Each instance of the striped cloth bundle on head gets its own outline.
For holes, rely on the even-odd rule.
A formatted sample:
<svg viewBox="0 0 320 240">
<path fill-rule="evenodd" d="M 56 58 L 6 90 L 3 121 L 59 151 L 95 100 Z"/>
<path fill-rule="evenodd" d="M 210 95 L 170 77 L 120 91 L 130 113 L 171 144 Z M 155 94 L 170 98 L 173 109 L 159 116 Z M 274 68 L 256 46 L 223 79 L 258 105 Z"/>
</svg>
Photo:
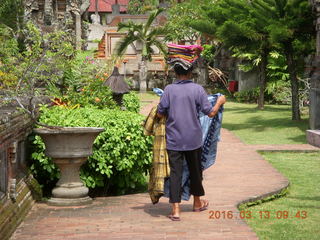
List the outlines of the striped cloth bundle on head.
<svg viewBox="0 0 320 240">
<path fill-rule="evenodd" d="M 200 54 L 203 49 L 204 48 L 199 45 L 186 45 L 168 44 L 168 59 L 167 63 L 173 66 L 177 64 L 182 66 L 185 70 L 188 70 L 196 61 L 199 57 Z"/>
</svg>

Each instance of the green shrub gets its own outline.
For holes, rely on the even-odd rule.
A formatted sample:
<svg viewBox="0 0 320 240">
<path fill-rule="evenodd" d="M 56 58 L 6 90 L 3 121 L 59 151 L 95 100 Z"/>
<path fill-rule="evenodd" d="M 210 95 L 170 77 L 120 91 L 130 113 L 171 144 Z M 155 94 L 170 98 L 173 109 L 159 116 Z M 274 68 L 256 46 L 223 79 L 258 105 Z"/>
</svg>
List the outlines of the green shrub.
<svg viewBox="0 0 320 240">
<path fill-rule="evenodd" d="M 138 95 L 134 92 L 130 92 L 130 93 L 124 95 L 123 98 L 123 104 L 127 110 L 132 112 L 139 113 L 140 109 L 140 103 Z"/>
<path fill-rule="evenodd" d="M 95 106 L 101 109 L 107 108 L 111 109 L 115 109 L 117 106 L 115 102 L 112 97 L 112 92 L 108 86 L 103 85 L 103 80 L 96 78 L 89 80 L 86 85 L 79 89 L 75 89 L 72 87 L 69 88 L 66 94 L 62 97 L 62 101 L 68 103 L 68 105 L 74 106 L 77 105 L 81 107 L 91 106 Z"/>
<path fill-rule="evenodd" d="M 253 88 L 253 89 L 242 91 L 234 93 L 234 95 L 235 99 L 239 102 L 252 103 L 257 103 L 257 102 L 259 95 L 259 88 Z"/>
<path fill-rule="evenodd" d="M 216 47 L 217 46 L 213 45 L 204 44 L 203 46 L 204 50 L 202 51 L 201 55 L 205 60 L 206 62 L 212 66 L 213 65 L 216 52 Z"/>
<path fill-rule="evenodd" d="M 281 81 L 269 83 L 267 86 L 266 91 L 268 94 L 272 96 L 272 101 L 273 103 L 290 105 L 292 100 L 292 98 L 291 85 L 289 81 L 285 81 L 279 80 Z M 299 88 L 299 98 L 300 106 L 301 108 L 308 104 L 309 98 L 310 83 L 310 79 L 307 78 L 303 79 L 298 78 Z"/>
<path fill-rule="evenodd" d="M 273 82 L 268 84 L 266 90 L 266 92 L 272 95 L 273 103 L 282 104 L 290 104 L 291 102 L 291 91 L 290 82 L 288 81 L 279 81 L 277 82 Z"/>
<path fill-rule="evenodd" d="M 91 127 L 104 127 L 105 131 L 100 134 L 95 140 L 93 148 L 93 155 L 89 157 L 87 162 L 81 167 L 81 178 L 87 187 L 92 188 L 103 187 L 108 186 L 112 189 L 116 189 L 116 194 L 129 192 L 145 184 L 145 176 L 150 166 L 152 155 L 151 149 L 152 145 L 152 139 L 143 135 L 143 130 L 141 124 L 144 117 L 138 114 L 127 111 L 123 111 L 115 109 L 108 109 L 86 108 L 70 109 L 56 106 L 51 108 L 42 108 L 41 113 L 40 121 L 49 125 L 54 125 L 74 127 L 74 126 Z M 52 165 L 52 161 L 43 155 L 44 146 L 39 137 L 35 137 L 33 141 L 33 149 L 36 151 L 32 153 L 33 162 L 31 169 L 38 181 L 42 184 L 48 184 L 57 179 L 58 175 L 57 169 Z"/>
</svg>

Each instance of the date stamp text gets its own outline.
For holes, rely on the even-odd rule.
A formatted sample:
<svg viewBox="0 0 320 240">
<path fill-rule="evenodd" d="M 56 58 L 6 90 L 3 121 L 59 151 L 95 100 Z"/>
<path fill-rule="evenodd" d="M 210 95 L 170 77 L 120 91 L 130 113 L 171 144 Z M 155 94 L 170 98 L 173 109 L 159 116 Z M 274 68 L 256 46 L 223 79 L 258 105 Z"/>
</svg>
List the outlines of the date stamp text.
<svg viewBox="0 0 320 240">
<path fill-rule="evenodd" d="M 289 211 L 284 210 L 274 211 L 259 211 L 255 212 L 248 210 L 244 210 L 237 212 L 225 210 L 210 210 L 209 213 L 209 219 L 217 220 L 222 219 L 255 219 L 253 218 L 262 219 L 289 219 L 293 218 L 298 219 L 305 219 L 309 216 L 307 211 L 299 210 L 291 212 Z"/>
</svg>

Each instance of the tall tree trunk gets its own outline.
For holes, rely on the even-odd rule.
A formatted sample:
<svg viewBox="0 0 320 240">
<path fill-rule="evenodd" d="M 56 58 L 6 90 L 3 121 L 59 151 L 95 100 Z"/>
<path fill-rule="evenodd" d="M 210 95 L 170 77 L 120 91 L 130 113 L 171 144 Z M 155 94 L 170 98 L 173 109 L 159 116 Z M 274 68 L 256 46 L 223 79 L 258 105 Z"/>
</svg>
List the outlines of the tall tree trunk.
<svg viewBox="0 0 320 240">
<path fill-rule="evenodd" d="M 259 86 L 260 90 L 258 100 L 258 108 L 260 109 L 264 109 L 264 96 L 266 85 L 267 71 L 267 67 L 269 51 L 268 49 L 263 49 L 261 56 L 260 71 L 260 82 Z"/>
<path fill-rule="evenodd" d="M 292 44 L 293 43 L 289 42 L 285 44 L 285 52 L 289 75 L 290 77 L 291 88 L 292 102 L 292 120 L 301 120 L 300 112 L 299 97 L 299 90 L 297 74 L 296 69 L 297 69 L 296 64 L 294 60 L 294 56 Z"/>
</svg>

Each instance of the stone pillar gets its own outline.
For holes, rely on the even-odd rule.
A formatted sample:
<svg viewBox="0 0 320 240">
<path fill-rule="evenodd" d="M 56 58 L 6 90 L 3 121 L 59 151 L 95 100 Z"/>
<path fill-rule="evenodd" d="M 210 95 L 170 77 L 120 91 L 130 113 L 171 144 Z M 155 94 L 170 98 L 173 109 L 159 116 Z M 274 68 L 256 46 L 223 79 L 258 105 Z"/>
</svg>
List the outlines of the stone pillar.
<svg viewBox="0 0 320 240">
<path fill-rule="evenodd" d="M 204 60 L 201 58 L 200 57 L 199 72 L 199 84 L 203 86 L 206 86 L 208 83 L 209 76 L 208 67 Z"/>
<path fill-rule="evenodd" d="M 79 13 L 75 13 L 75 17 L 76 23 L 75 22 L 76 27 L 75 25 L 76 39 L 76 48 L 77 50 L 81 50 L 81 44 L 82 46 L 81 39 L 82 41 L 81 37 L 82 33 L 81 22 L 81 17 Z"/>
<path fill-rule="evenodd" d="M 316 29 L 317 33 L 315 34 L 317 34 L 316 43 L 316 56 L 320 56 L 320 0 L 314 0 L 313 2 L 314 8 L 316 12 L 316 18 L 317 16 L 316 23 Z"/>
<path fill-rule="evenodd" d="M 310 129 L 320 129 L 320 88 L 318 87 L 312 87 L 310 90 L 310 107 L 309 111 L 310 115 Z M 312 78 L 316 78 L 315 80 L 319 82 L 320 82 L 320 77 L 318 73 L 318 75 L 314 74 Z"/>
<path fill-rule="evenodd" d="M 50 25 L 52 24 L 53 10 L 52 0 L 45 0 L 44 9 L 44 21 L 45 25 Z"/>
<path fill-rule="evenodd" d="M 314 72 L 311 78 L 310 100 L 310 107 L 309 111 L 310 115 L 310 120 L 309 124 L 311 129 L 320 129 L 320 0 L 313 0 L 312 3 L 317 16 L 316 25 L 317 38 L 316 41 L 316 54 L 315 59 L 313 64 Z"/>
<path fill-rule="evenodd" d="M 119 15 L 120 13 L 120 5 L 118 4 L 113 4 L 112 7 L 112 14 L 115 15 Z"/>
</svg>

